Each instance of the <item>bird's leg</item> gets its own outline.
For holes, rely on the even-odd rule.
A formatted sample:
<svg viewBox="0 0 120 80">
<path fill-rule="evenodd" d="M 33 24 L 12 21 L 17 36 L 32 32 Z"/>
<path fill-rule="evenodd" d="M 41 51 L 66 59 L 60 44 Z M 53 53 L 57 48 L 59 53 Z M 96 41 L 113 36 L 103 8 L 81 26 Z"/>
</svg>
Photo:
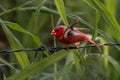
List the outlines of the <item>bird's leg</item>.
<svg viewBox="0 0 120 80">
<path fill-rule="evenodd" d="M 78 42 L 73 44 L 76 46 L 74 47 L 79 48 L 80 42 Z"/>
<path fill-rule="evenodd" d="M 74 45 L 78 50 L 80 43 L 80 42 L 76 42 L 78 43 L 74 43 Z M 69 47 L 67 46 L 66 45 L 65 50 L 69 50 Z"/>
<path fill-rule="evenodd" d="M 62 46 L 65 47 L 65 50 L 69 50 L 68 44 L 64 45 L 66 46 Z"/>
</svg>

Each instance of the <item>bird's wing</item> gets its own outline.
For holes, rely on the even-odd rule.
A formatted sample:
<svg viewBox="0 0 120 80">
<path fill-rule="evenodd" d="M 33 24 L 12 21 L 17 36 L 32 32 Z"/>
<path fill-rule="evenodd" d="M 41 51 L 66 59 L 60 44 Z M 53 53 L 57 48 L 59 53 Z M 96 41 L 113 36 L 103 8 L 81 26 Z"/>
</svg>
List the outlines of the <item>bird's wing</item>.
<svg viewBox="0 0 120 80">
<path fill-rule="evenodd" d="M 65 31 L 64 34 L 64 38 L 67 38 L 73 36 L 77 36 L 81 33 L 76 29 L 72 29 L 68 27 Z"/>
</svg>

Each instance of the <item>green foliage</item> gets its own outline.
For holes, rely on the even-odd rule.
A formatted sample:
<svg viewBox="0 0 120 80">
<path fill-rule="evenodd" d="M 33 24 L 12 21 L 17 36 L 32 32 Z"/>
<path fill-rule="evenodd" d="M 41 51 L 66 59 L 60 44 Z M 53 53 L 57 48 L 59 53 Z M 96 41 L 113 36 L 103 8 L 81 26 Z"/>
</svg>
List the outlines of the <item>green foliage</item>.
<svg viewBox="0 0 120 80">
<path fill-rule="evenodd" d="M 0 23 L 1 21 L 1 25 L 9 41 L 10 45 L 13 50 L 23 48 L 23 47 L 16 37 L 15 37 L 11 31 L 6 27 L 5 23 L 1 20 Z M 20 65 L 23 69 L 27 67 L 29 64 L 29 60 L 26 53 L 24 52 L 18 52 L 20 53 L 15 53 L 15 55 Z"/>
<path fill-rule="evenodd" d="M 34 63 L 32 64 L 27 68 L 17 74 L 10 77 L 5 80 L 24 80 L 29 77 L 31 76 L 31 74 L 37 75 L 36 74 L 41 72 L 46 68 L 55 62 L 59 60 L 64 57 L 64 56 L 68 54 L 67 52 L 61 52 L 57 54 L 55 54 L 44 59 L 40 61 L 38 60 Z"/>
<path fill-rule="evenodd" d="M 2 0 L 4 1 L 0 1 L 0 28 L 1 30 L 0 35 L 0 44 L 4 39 L 5 35 L 8 41 L 9 45 L 6 42 L 2 44 L 7 44 L 6 50 L 8 48 L 14 50 L 28 47 L 28 48 L 41 46 L 42 45 L 53 46 L 57 46 L 62 47 L 61 44 L 54 39 L 54 43 L 51 35 L 50 37 L 50 33 L 54 25 L 60 21 L 57 19 L 61 18 L 64 25 L 69 25 L 68 20 L 72 22 L 74 20 L 77 18 L 81 19 L 80 20 L 79 24 L 75 27 L 83 27 L 90 28 L 92 31 L 92 39 L 97 42 L 101 43 L 119 43 L 120 41 L 120 36 L 119 38 L 120 32 L 120 28 L 119 23 L 116 18 L 119 11 L 120 10 L 116 7 L 120 4 L 118 0 L 75 0 L 77 1 L 69 0 L 52 0 L 54 1 L 48 0 L 20 0 L 22 1 L 14 0 L 13 1 L 7 0 Z M 30 51 L 31 52 L 26 52 L 22 51 L 22 52 L 11 53 L 9 54 L 5 53 L 1 54 L 0 61 L 0 62 L 5 65 L 1 65 L 2 68 L 1 68 L 3 76 L 0 76 L 0 78 L 3 77 L 2 79 L 7 80 L 27 80 L 25 79 L 32 80 L 81 80 L 120 80 L 120 61 L 119 56 L 120 48 L 117 46 L 112 47 L 108 46 L 109 47 L 103 46 L 105 47 L 101 47 L 103 51 L 102 54 L 99 54 L 97 49 L 95 48 L 91 48 L 91 50 L 84 48 L 86 49 L 70 50 L 66 50 L 68 51 L 63 50 L 52 54 L 47 51 L 42 52 L 38 52 L 38 54 L 36 58 L 34 56 L 34 52 Z M 2 34 L 6 34 L 2 36 L 1 37 Z M 86 43 L 85 44 L 81 44 L 81 45 L 85 45 Z M 1 48 L 1 44 L 0 45 L 0 49 Z M 15 54 L 14 56 L 11 54 Z M 11 64 L 14 63 L 15 65 Z"/>
<path fill-rule="evenodd" d="M 67 17 L 66 16 L 66 12 L 63 0 L 54 0 L 55 4 L 60 15 L 65 25 L 68 26 Z"/>
</svg>

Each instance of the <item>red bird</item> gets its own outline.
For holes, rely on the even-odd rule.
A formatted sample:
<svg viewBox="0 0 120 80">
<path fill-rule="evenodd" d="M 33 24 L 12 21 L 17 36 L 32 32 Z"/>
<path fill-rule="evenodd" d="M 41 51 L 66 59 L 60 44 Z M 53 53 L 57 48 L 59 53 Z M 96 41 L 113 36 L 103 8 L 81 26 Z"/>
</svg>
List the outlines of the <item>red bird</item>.
<svg viewBox="0 0 120 80">
<path fill-rule="evenodd" d="M 74 24 L 75 25 L 79 22 L 78 18 L 75 22 L 68 27 L 64 26 L 59 26 L 53 29 L 51 33 L 51 35 L 53 35 L 61 42 L 67 44 L 75 44 L 73 45 L 78 46 L 79 43 L 85 41 L 87 41 L 91 43 L 96 46 L 99 51 L 100 53 L 101 51 L 101 50 L 99 46 L 92 40 L 89 38 L 91 37 L 89 37 L 85 34 L 82 32 L 79 31 L 89 31 L 89 29 L 85 28 L 74 28 Z"/>
</svg>

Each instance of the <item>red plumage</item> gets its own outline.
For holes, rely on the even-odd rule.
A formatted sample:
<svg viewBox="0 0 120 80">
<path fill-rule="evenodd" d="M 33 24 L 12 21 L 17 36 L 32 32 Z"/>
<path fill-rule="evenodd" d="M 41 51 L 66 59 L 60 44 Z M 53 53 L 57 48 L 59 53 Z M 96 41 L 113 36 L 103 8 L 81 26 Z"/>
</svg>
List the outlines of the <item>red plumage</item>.
<svg viewBox="0 0 120 80">
<path fill-rule="evenodd" d="M 101 52 L 101 50 L 99 46 L 84 33 L 79 31 L 86 31 L 90 29 L 84 28 L 75 28 L 73 27 L 76 23 L 73 25 L 68 27 L 64 26 L 59 26 L 55 28 L 52 30 L 51 35 L 54 35 L 61 43 L 70 44 L 75 44 L 76 46 L 76 43 L 83 42 L 83 41 L 87 41 L 93 44 L 98 48 L 99 52 Z"/>
</svg>

